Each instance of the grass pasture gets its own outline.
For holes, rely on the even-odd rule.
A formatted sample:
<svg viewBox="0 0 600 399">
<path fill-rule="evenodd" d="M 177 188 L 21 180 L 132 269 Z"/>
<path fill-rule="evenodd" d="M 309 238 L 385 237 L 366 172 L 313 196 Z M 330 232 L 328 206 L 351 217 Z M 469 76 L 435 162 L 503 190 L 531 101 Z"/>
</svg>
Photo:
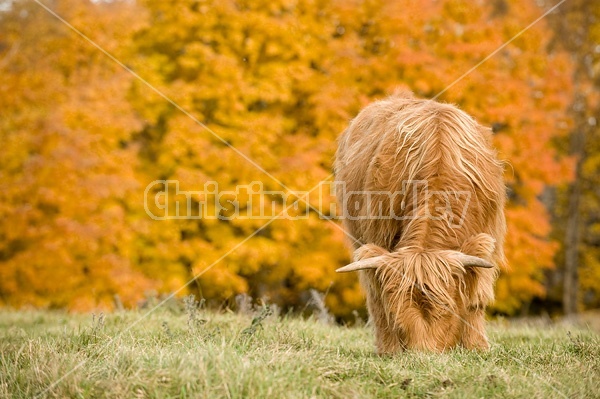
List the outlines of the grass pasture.
<svg viewBox="0 0 600 399">
<path fill-rule="evenodd" d="M 522 323 L 494 322 L 488 328 L 492 347 L 489 352 L 479 353 L 458 349 L 442 354 L 407 352 L 394 357 L 379 357 L 373 353 L 371 330 L 367 327 L 341 327 L 293 317 L 274 317 L 264 313 L 242 314 L 179 310 L 165 308 L 145 316 L 143 311 L 120 312 L 104 316 L 35 311 L 0 311 L 0 398 L 52 397 L 57 398 L 393 398 L 411 397 L 488 398 L 585 398 L 600 397 L 600 338 L 590 328 L 560 325 L 538 326 Z"/>
</svg>

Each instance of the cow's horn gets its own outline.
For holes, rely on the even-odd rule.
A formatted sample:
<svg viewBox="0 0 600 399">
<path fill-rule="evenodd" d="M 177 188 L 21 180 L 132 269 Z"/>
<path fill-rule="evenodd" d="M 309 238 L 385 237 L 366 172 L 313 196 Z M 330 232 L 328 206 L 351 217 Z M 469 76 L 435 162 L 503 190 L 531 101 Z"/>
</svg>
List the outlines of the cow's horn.
<svg viewBox="0 0 600 399">
<path fill-rule="evenodd" d="M 343 267 L 337 269 L 336 272 L 341 273 L 357 271 L 367 269 L 377 269 L 385 260 L 385 256 L 381 255 L 357 261 Z"/>
<path fill-rule="evenodd" d="M 458 259 L 464 267 L 475 267 L 492 268 L 495 266 L 488 261 L 478 257 L 465 254 L 461 253 L 458 255 Z"/>
</svg>

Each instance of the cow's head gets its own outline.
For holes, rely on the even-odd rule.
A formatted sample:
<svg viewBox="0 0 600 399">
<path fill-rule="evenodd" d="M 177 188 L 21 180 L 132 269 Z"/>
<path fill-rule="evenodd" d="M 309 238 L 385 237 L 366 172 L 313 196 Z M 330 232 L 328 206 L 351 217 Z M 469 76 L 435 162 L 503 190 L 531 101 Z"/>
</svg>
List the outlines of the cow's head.
<svg viewBox="0 0 600 399">
<path fill-rule="evenodd" d="M 473 276 L 485 269 L 494 268 L 493 264 L 484 258 L 491 258 L 494 240 L 488 234 L 480 234 L 478 238 L 485 243 L 485 257 L 480 257 L 453 250 L 426 250 L 415 247 L 401 247 L 391 252 L 372 244 L 363 245 L 354 252 L 354 262 L 337 270 L 339 272 L 361 271 L 376 278 L 368 280 L 375 281 L 379 286 L 376 292 L 381 292 L 380 302 L 376 304 L 369 304 L 371 316 L 384 317 L 390 329 L 398 334 L 398 339 L 404 348 L 443 350 L 457 344 L 460 337 L 460 330 L 465 321 L 465 309 L 468 305 L 467 274 Z M 378 305 L 382 309 L 372 309 Z"/>
</svg>

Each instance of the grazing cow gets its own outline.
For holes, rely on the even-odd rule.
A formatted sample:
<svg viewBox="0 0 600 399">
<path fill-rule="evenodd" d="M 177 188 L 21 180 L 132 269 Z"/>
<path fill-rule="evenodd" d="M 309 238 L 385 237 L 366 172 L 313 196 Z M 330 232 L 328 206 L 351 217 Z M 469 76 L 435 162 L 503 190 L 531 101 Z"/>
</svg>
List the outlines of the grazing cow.
<svg viewBox="0 0 600 399">
<path fill-rule="evenodd" d="M 414 98 L 412 93 L 400 93 L 370 105 L 360 112 L 340 138 L 335 164 L 338 199 L 343 210 L 343 226 L 355 242 L 353 263 L 341 268 L 337 272 L 361 271 L 359 277 L 366 294 L 368 311 L 376 332 L 376 346 L 378 353 L 387 354 L 407 349 L 442 351 L 459 345 L 471 349 L 488 349 L 485 327 L 485 307 L 494 298 L 493 287 L 500 266 L 504 265 L 503 243 L 506 227 L 504 215 L 505 187 L 503 180 L 503 163 L 498 160 L 491 146 L 491 130 L 480 125 L 471 117 L 452 105 Z"/>
</svg>

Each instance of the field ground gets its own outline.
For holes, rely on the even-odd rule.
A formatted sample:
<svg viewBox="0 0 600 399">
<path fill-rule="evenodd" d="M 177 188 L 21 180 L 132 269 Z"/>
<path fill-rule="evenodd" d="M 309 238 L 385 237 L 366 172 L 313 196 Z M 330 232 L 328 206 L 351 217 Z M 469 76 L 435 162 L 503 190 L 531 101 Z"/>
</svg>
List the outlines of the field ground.
<svg viewBox="0 0 600 399">
<path fill-rule="evenodd" d="M 371 330 L 367 327 L 340 327 L 294 317 L 278 317 L 256 314 L 213 313 L 194 310 L 160 309 L 145 317 L 143 311 L 114 313 L 107 316 L 30 311 L 0 311 L 0 398 L 54 397 L 59 398 L 308 398 L 377 398 L 420 397 L 481 398 L 577 398 L 600 397 L 600 337 L 589 328 L 561 325 L 545 326 L 503 322 L 492 322 L 488 328 L 492 347 L 489 352 L 479 353 L 459 349 L 442 354 L 408 352 L 394 357 L 379 357 L 373 353 Z"/>
</svg>

